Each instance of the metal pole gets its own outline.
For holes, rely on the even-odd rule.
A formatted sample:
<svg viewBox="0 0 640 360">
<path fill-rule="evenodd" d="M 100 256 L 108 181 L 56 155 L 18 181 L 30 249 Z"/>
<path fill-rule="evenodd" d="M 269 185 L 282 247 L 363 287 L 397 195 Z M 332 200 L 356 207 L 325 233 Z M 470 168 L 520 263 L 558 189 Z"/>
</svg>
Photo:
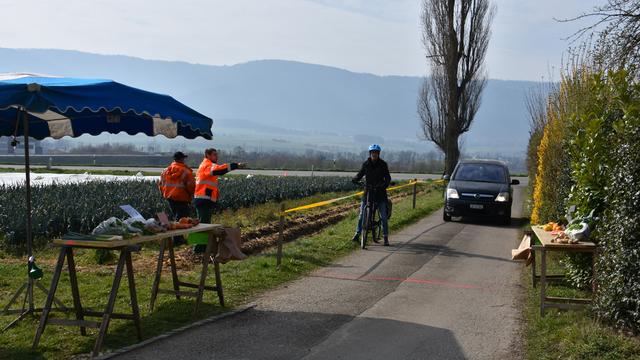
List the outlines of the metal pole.
<svg viewBox="0 0 640 360">
<path fill-rule="evenodd" d="M 417 179 L 414 179 L 413 190 L 413 209 L 417 208 L 416 207 L 416 201 L 417 183 Z"/>
<path fill-rule="evenodd" d="M 25 163 L 25 178 L 26 200 L 26 231 L 28 254 L 28 259 L 30 259 L 32 255 L 32 235 L 31 231 L 32 227 L 31 194 L 30 175 L 30 165 L 29 142 L 29 131 L 28 114 L 26 110 L 22 108 L 24 132 Z M 29 284 L 27 290 L 28 294 L 29 310 L 33 311 L 34 307 L 33 292 L 33 279 L 28 277 Z"/>
<path fill-rule="evenodd" d="M 285 207 L 283 202 L 281 205 L 280 212 L 279 231 L 279 235 L 277 245 L 277 266 L 281 266 L 282 252 L 283 235 L 284 227 L 284 215 Z"/>
</svg>

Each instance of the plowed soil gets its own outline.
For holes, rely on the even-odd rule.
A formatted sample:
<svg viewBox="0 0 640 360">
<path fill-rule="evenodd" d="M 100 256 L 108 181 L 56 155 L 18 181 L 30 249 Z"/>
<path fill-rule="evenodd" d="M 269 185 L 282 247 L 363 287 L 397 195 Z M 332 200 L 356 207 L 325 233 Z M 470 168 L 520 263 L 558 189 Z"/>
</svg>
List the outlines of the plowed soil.
<svg viewBox="0 0 640 360">
<path fill-rule="evenodd" d="M 349 212 L 359 207 L 359 203 L 335 206 L 322 211 L 307 215 L 301 215 L 285 219 L 283 233 L 283 243 L 293 241 L 300 237 L 310 235 L 318 232 L 330 225 L 337 223 L 346 217 Z M 266 249 L 277 245 L 279 234 L 279 222 L 275 221 L 254 230 L 242 234 L 242 252 L 248 255 L 258 253 Z M 200 264 L 202 261 L 202 254 L 194 254 L 191 248 L 185 247 L 186 248 L 176 249 L 176 268 L 180 270 L 189 270 L 193 268 L 195 264 Z M 395 203 L 407 197 L 412 195 L 412 193 L 403 193 L 388 197 Z M 169 271 L 169 260 L 165 259 L 164 271 Z M 416 194 L 420 194 L 429 190 L 421 190 Z"/>
</svg>

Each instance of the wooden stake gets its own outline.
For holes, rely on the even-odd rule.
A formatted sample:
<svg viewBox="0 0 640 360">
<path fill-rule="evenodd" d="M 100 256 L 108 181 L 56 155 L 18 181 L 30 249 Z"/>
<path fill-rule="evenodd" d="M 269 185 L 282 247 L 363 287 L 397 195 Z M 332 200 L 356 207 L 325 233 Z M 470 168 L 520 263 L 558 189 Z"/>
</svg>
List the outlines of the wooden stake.
<svg viewBox="0 0 640 360">
<path fill-rule="evenodd" d="M 277 266 L 281 266 L 282 254 L 283 235 L 284 227 L 284 215 L 285 207 L 283 202 L 281 205 L 280 212 L 279 233 L 279 235 L 277 245 Z"/>
<path fill-rule="evenodd" d="M 413 209 L 417 208 L 416 207 L 416 202 L 417 184 L 417 179 L 414 180 L 413 189 Z"/>
</svg>

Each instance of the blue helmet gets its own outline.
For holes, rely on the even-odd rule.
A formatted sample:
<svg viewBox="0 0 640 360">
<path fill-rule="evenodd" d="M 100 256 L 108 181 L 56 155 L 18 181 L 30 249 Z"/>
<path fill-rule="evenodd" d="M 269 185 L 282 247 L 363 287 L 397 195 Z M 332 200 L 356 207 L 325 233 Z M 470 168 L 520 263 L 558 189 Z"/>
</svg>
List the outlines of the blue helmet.
<svg viewBox="0 0 640 360">
<path fill-rule="evenodd" d="M 370 145 L 368 149 L 371 153 L 371 151 L 376 151 L 380 152 L 382 150 L 380 146 L 376 144 L 371 144 L 373 145 Z"/>
</svg>

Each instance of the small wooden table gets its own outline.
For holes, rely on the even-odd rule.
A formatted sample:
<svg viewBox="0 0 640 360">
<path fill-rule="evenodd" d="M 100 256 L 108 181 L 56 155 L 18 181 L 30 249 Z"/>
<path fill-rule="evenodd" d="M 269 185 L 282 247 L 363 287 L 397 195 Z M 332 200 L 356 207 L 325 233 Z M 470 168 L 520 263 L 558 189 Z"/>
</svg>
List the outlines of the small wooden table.
<svg viewBox="0 0 640 360">
<path fill-rule="evenodd" d="M 142 243 L 157 241 L 161 241 L 159 264 L 154 285 L 156 295 L 159 282 L 163 255 L 166 241 L 172 244 L 172 236 L 182 236 L 197 232 L 209 232 L 206 256 L 207 260 L 212 251 L 217 248 L 217 240 L 223 227 L 217 224 L 200 224 L 188 229 L 175 230 L 148 236 L 140 236 L 128 239 L 109 241 L 91 241 L 55 239 L 52 244 L 61 248 L 50 287 L 33 343 L 33 348 L 36 348 L 45 329 L 47 324 L 53 324 L 67 326 L 79 326 L 81 335 L 86 335 L 86 327 L 99 328 L 99 333 L 91 355 L 96 356 L 101 348 L 111 319 L 122 319 L 133 320 L 136 327 L 137 335 L 141 341 L 142 335 L 139 310 L 135 286 L 131 252 L 139 250 Z M 82 308 L 73 253 L 73 248 L 105 249 L 121 251 L 105 311 L 92 311 Z M 58 319 L 49 319 L 65 258 L 67 262 L 73 301 L 73 311 L 76 315 L 76 320 Z M 128 279 L 132 313 L 128 314 L 113 313 L 116 298 L 125 266 Z M 204 286 L 207 273 L 208 261 L 203 261 L 203 269 L 198 287 L 195 311 L 197 311 L 205 289 L 215 289 L 222 300 L 222 290 L 218 265 L 215 267 L 216 279 L 216 288 Z M 176 286 L 177 276 L 173 254 L 173 248 L 171 244 L 170 255 L 174 277 L 174 288 L 179 291 Z M 102 317 L 100 322 L 88 321 L 83 318 L 86 317 Z M 193 285 L 177 282 L 182 286 Z"/>
<path fill-rule="evenodd" d="M 576 252 L 585 252 L 593 254 L 592 268 L 593 276 L 592 288 L 594 292 L 596 291 L 595 272 L 595 260 L 597 253 L 597 246 L 592 242 L 581 242 L 573 244 L 552 243 L 551 240 L 554 236 L 549 232 L 544 230 L 542 226 L 535 225 L 531 228 L 540 242 L 540 245 L 534 244 L 533 236 L 531 239 L 531 247 L 534 258 L 532 269 L 533 284 L 535 288 L 537 278 L 535 264 L 535 251 L 540 251 L 541 256 L 540 283 L 540 314 L 544 317 L 546 308 L 573 309 L 582 308 L 591 303 L 591 299 L 555 297 L 546 296 L 546 286 L 549 279 L 563 278 L 565 275 L 555 275 L 547 276 L 547 270 L 546 255 L 547 251 Z"/>
</svg>

